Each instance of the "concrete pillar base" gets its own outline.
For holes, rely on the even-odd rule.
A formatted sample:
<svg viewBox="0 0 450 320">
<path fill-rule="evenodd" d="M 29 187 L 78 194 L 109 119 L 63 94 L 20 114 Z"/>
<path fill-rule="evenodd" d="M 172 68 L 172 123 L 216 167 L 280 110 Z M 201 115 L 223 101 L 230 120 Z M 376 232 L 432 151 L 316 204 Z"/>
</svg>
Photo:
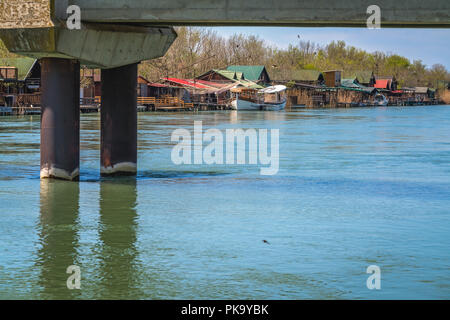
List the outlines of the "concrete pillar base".
<svg viewBox="0 0 450 320">
<path fill-rule="evenodd" d="M 78 180 L 79 176 L 79 170 L 78 168 L 76 169 L 71 173 L 63 169 L 59 169 L 54 167 L 49 169 L 47 168 L 41 169 L 40 176 L 41 179 L 57 179 L 74 181 Z"/>
<path fill-rule="evenodd" d="M 137 172 L 137 165 L 136 163 L 126 162 L 122 162 L 124 163 L 119 163 L 113 166 L 107 167 L 101 167 L 101 174 L 104 175 L 125 174 L 135 175 Z"/>
</svg>

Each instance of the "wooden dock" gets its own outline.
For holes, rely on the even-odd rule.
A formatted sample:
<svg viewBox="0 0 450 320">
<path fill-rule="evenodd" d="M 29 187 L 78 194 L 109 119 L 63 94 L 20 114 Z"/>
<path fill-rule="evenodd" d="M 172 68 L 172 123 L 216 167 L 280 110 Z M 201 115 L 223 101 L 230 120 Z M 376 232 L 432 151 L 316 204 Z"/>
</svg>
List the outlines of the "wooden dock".
<svg viewBox="0 0 450 320">
<path fill-rule="evenodd" d="M 194 110 L 194 103 L 187 103 L 177 97 L 166 97 L 162 98 L 148 97 L 138 97 L 138 105 L 146 106 L 149 111 L 179 111 Z"/>
<path fill-rule="evenodd" d="M 81 105 L 80 108 L 80 112 L 83 113 L 98 113 L 100 110 L 100 105 Z"/>
<path fill-rule="evenodd" d="M 4 106 L 0 106 L 0 116 L 8 116 L 12 114 L 12 108 Z"/>
<path fill-rule="evenodd" d="M 12 110 L 12 114 L 15 115 L 40 115 L 41 113 L 41 108 L 38 106 L 34 107 L 34 106 L 32 107 L 15 107 L 11 108 Z"/>
<path fill-rule="evenodd" d="M 205 102 L 187 102 L 177 97 L 166 96 L 162 98 L 148 97 L 138 97 L 138 112 L 157 111 L 155 112 L 164 111 L 202 111 L 225 110 L 230 109 L 230 106 L 222 101 L 221 103 Z M 37 93 L 33 95 L 21 95 L 14 107 L 10 108 L 4 107 L 0 107 L 0 115 L 41 115 L 40 97 Z M 101 97 L 95 97 L 91 98 L 80 98 L 80 113 L 96 113 L 100 112 L 101 106 Z"/>
</svg>

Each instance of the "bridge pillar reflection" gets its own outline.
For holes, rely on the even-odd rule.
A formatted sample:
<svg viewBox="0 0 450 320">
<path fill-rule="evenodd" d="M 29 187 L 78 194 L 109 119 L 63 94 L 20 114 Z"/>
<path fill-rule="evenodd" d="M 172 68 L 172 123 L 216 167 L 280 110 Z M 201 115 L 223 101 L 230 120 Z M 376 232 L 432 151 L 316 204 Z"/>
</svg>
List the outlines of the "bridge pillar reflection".
<svg viewBox="0 0 450 320">
<path fill-rule="evenodd" d="M 94 298 L 105 299 L 133 299 L 142 298 L 143 292 L 141 292 L 142 282 L 142 277 L 137 240 L 138 222 L 138 216 L 136 208 L 137 202 L 137 189 L 135 177 L 118 177 L 114 179 L 109 179 L 100 183 L 99 240 L 99 252 L 100 265 L 98 277 L 99 280 L 95 287 L 95 291 L 99 294 Z"/>
<path fill-rule="evenodd" d="M 79 176 L 80 142 L 80 63 L 76 60 L 53 58 L 44 58 L 40 60 L 41 66 L 41 89 L 42 93 L 41 102 L 41 170 L 40 174 L 41 178 L 52 178 L 70 180 L 77 180 Z"/>
<path fill-rule="evenodd" d="M 132 64 L 122 67 L 102 70 L 101 131 L 101 175 L 135 175 L 137 171 L 137 88 L 138 64 Z"/>
<path fill-rule="evenodd" d="M 66 273 L 67 268 L 72 265 L 76 265 L 81 267 L 81 259 L 79 255 L 80 239 L 79 203 L 80 197 L 80 190 L 79 183 L 46 179 L 41 181 L 40 186 L 40 216 L 38 225 L 37 225 L 40 247 L 37 254 L 35 264 L 40 270 L 39 284 L 42 288 L 40 295 L 40 299 L 71 299 L 80 298 L 81 292 L 78 290 L 69 290 L 66 285 L 69 274 Z"/>
</svg>

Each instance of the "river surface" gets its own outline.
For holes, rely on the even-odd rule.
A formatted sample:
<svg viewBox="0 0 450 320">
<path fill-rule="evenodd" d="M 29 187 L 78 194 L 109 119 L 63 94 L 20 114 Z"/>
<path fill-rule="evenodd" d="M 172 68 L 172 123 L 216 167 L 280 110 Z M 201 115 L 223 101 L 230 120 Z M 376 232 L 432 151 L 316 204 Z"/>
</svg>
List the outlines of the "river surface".
<svg viewBox="0 0 450 320">
<path fill-rule="evenodd" d="M 101 178 L 99 174 L 99 115 L 81 115 L 81 182 L 39 181 L 39 117 L 0 117 L 0 299 L 389 299 L 450 298 L 450 106 L 423 107 L 298 110 L 274 112 L 139 113 L 139 170 L 137 178 Z M 262 176 L 258 165 L 175 165 L 171 160 L 173 130 L 183 128 L 192 131 L 195 120 L 203 120 L 203 129 L 216 128 L 223 132 L 230 128 L 280 129 L 280 169 L 276 176 Z M 67 268 L 73 264 L 81 269 L 81 290 L 67 289 Z M 369 275 L 366 271 L 373 264 L 381 269 L 381 290 L 369 290 L 366 284 Z"/>
</svg>

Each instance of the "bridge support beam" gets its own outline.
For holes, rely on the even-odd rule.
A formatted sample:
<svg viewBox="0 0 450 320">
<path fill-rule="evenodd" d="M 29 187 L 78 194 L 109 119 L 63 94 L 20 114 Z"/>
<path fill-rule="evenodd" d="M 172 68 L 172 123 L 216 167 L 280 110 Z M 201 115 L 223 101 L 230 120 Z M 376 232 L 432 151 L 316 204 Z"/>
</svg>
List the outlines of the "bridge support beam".
<svg viewBox="0 0 450 320">
<path fill-rule="evenodd" d="M 101 175 L 135 175 L 137 171 L 137 81 L 138 69 L 137 64 L 133 64 L 122 67 L 102 70 L 102 90 L 101 113 Z"/>
<path fill-rule="evenodd" d="M 69 180 L 77 180 L 79 176 L 80 148 L 80 66 L 79 62 L 75 60 L 54 58 L 44 58 L 40 60 L 41 66 L 41 85 L 42 95 L 41 102 L 42 106 L 41 127 L 41 170 L 40 175 L 42 179 L 51 178 Z"/>
</svg>

